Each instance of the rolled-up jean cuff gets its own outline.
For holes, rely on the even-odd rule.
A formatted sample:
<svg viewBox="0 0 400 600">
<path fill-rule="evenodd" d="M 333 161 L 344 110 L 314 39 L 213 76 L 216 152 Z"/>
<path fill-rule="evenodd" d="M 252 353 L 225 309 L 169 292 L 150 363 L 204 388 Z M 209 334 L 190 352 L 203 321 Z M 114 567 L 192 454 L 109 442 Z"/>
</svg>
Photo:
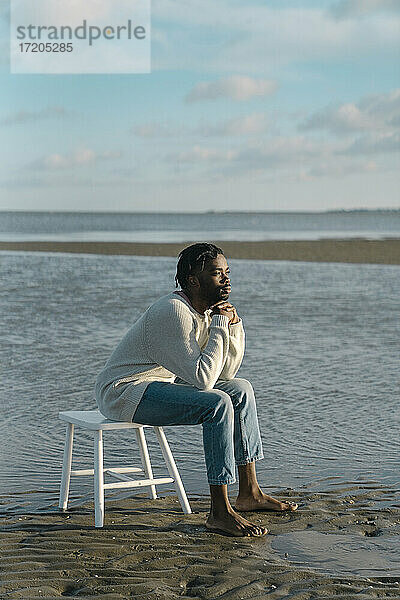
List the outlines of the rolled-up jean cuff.
<svg viewBox="0 0 400 600">
<path fill-rule="evenodd" d="M 262 460 L 264 457 L 263 453 L 260 453 L 260 454 L 253 457 L 244 461 L 236 462 L 236 465 L 239 466 L 243 466 L 247 464 L 249 464 L 256 461 Z"/>
<path fill-rule="evenodd" d="M 234 479 L 230 479 L 223 481 L 214 480 L 208 481 L 209 485 L 228 485 L 232 484 L 236 482 L 236 478 L 232 478 Z"/>
</svg>

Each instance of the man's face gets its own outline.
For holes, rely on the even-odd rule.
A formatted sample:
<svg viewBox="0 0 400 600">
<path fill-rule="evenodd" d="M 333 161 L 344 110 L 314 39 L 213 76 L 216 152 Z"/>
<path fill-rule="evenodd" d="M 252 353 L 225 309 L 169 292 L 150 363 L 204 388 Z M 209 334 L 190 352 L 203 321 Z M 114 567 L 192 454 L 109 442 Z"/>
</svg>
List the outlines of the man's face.
<svg viewBox="0 0 400 600">
<path fill-rule="evenodd" d="M 199 284 L 197 291 L 202 300 L 206 300 L 208 307 L 222 300 L 227 300 L 231 291 L 230 280 L 230 271 L 225 256 L 219 253 L 216 258 L 205 262 L 204 270 L 196 274 Z"/>
</svg>

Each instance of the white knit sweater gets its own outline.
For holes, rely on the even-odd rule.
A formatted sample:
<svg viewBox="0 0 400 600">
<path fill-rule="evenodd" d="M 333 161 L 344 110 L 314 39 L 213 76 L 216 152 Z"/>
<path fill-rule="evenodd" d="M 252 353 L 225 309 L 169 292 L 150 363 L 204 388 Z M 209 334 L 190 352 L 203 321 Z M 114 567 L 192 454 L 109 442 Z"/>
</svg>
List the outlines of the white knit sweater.
<svg viewBox="0 0 400 600">
<path fill-rule="evenodd" d="M 175 292 L 171 292 L 161 298 L 148 308 L 127 332 L 112 354 L 97 379 L 95 389 L 97 403 L 102 414 L 111 419 L 121 421 L 131 421 L 141 398 L 148 384 L 153 381 L 173 382 L 176 376 L 202 390 L 212 389 L 218 379 L 228 380 L 234 378 L 242 362 L 244 351 L 244 333 L 242 321 L 230 326 L 228 316 L 218 315 L 211 316 L 211 310 L 207 310 L 204 315 L 197 312 L 185 298 Z"/>
</svg>

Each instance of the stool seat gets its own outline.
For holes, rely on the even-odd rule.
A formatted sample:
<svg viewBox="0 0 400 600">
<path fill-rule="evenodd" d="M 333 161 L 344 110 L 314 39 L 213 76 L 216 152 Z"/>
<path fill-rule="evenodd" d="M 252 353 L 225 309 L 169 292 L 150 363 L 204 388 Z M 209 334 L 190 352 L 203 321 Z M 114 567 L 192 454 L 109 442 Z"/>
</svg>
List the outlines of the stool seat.
<svg viewBox="0 0 400 600">
<path fill-rule="evenodd" d="M 103 527 L 105 510 L 104 501 L 104 490 L 111 489 L 149 487 L 149 496 L 153 499 L 157 499 L 156 485 L 168 483 L 173 483 L 184 514 L 191 514 L 191 509 L 177 467 L 162 427 L 138 424 L 139 423 L 114 421 L 104 417 L 99 410 L 84 411 L 80 410 L 73 410 L 59 412 L 59 418 L 67 424 L 66 438 L 64 450 L 59 506 L 63 510 L 67 510 L 70 482 L 71 476 L 94 476 L 95 527 Z M 134 467 L 113 467 L 105 468 L 103 462 L 103 430 L 134 429 L 141 456 L 142 468 Z M 94 442 L 93 469 L 72 470 L 72 458 L 74 431 L 75 426 L 80 426 L 94 433 Z M 170 476 L 154 478 L 144 431 L 145 427 L 154 430 Z M 141 479 L 132 479 L 127 474 L 142 472 L 146 476 Z M 118 482 L 108 483 L 103 482 L 105 475 L 118 479 Z"/>
<path fill-rule="evenodd" d="M 94 430 L 129 429 L 143 427 L 152 427 L 148 425 L 143 425 L 127 421 L 114 421 L 107 418 L 98 410 L 93 410 L 91 411 L 64 411 L 59 413 L 59 418 L 63 421 L 82 426 L 87 429 Z"/>
</svg>

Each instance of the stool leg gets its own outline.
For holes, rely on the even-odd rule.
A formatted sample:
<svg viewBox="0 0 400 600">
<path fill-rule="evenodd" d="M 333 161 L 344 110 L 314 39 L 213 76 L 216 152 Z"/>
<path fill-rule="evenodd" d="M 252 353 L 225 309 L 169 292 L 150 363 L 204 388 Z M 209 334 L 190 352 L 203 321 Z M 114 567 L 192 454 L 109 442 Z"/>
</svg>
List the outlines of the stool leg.
<svg viewBox="0 0 400 600">
<path fill-rule="evenodd" d="M 153 473 L 146 441 L 143 427 L 135 429 L 137 441 L 140 449 L 141 459 L 143 469 L 148 479 L 153 479 Z M 149 487 L 149 496 L 152 500 L 157 498 L 156 488 L 155 484 Z"/>
<path fill-rule="evenodd" d="M 66 437 L 64 449 L 62 472 L 61 481 L 60 491 L 59 508 L 63 510 L 67 510 L 69 491 L 71 473 L 72 457 L 73 446 L 74 426 L 72 423 L 67 423 L 66 432 Z"/>
<path fill-rule="evenodd" d="M 95 515 L 95 527 L 103 527 L 104 521 L 104 482 L 103 459 L 103 449 L 102 430 L 96 430 L 94 433 L 94 493 Z"/>
<path fill-rule="evenodd" d="M 174 478 L 174 484 L 182 509 L 185 514 L 191 514 L 191 508 L 189 503 L 174 459 L 162 427 L 153 426 L 162 451 L 162 453 L 168 469 L 170 477 Z"/>
</svg>

